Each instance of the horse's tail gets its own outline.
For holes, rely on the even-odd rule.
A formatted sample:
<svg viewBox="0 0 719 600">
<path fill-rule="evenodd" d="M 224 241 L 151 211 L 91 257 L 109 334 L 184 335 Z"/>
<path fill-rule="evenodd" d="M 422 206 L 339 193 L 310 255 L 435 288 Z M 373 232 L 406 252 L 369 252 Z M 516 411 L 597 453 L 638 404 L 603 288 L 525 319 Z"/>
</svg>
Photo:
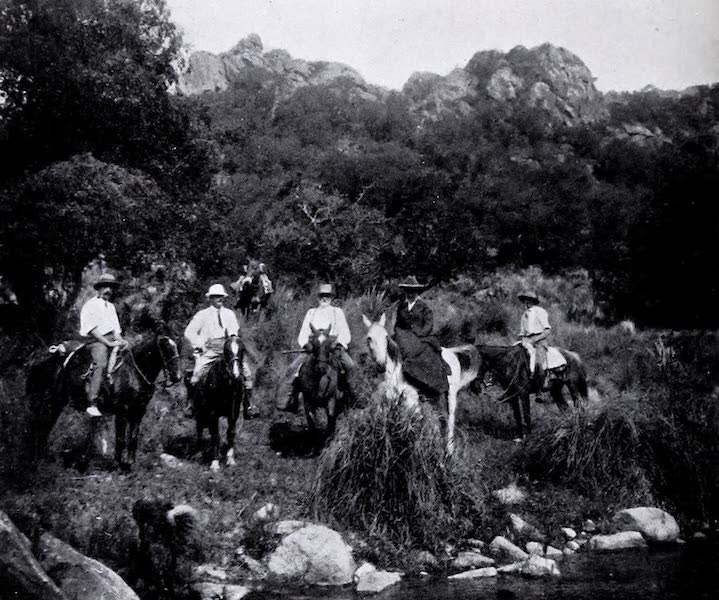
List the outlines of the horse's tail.
<svg viewBox="0 0 719 600">
<path fill-rule="evenodd" d="M 576 390 L 585 401 L 588 397 L 587 375 L 585 367 L 578 354 L 568 350 L 562 349 L 561 351 L 568 363 L 570 369 L 574 370 L 574 378 L 576 382 Z"/>
<path fill-rule="evenodd" d="M 459 389 L 463 388 L 473 381 L 478 376 L 480 365 L 480 356 L 476 347 L 471 344 L 466 344 L 464 345 L 448 348 L 449 351 L 456 355 L 460 364 L 460 376 Z M 459 355 L 466 355 L 469 359 L 469 363 L 466 368 L 462 368 L 462 364 L 459 360 Z"/>
</svg>

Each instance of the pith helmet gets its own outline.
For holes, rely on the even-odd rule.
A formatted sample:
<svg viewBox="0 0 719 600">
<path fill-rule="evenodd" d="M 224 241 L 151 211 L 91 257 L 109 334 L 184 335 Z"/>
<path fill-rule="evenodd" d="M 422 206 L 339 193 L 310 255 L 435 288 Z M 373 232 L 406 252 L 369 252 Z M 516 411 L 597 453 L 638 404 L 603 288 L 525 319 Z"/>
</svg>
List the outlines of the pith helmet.
<svg viewBox="0 0 719 600">
<path fill-rule="evenodd" d="M 103 273 L 93 287 L 96 289 L 103 287 L 118 287 L 119 283 L 113 274 L 109 273 Z"/>
<path fill-rule="evenodd" d="M 210 286 L 210 287 L 207 293 L 206 292 L 206 297 L 220 296 L 225 297 L 228 295 L 225 290 L 223 284 L 214 284 Z"/>
<path fill-rule="evenodd" d="M 524 290 L 517 296 L 520 301 L 528 300 L 534 302 L 535 304 L 539 304 L 540 300 L 536 292 L 529 290 Z"/>
<path fill-rule="evenodd" d="M 336 296 L 335 288 L 333 284 L 320 284 L 318 288 L 318 293 L 317 291 L 318 296 Z"/>
<path fill-rule="evenodd" d="M 419 290 L 423 290 L 427 288 L 426 284 L 419 283 L 416 277 L 413 275 L 408 277 L 397 285 L 402 289 Z"/>
</svg>

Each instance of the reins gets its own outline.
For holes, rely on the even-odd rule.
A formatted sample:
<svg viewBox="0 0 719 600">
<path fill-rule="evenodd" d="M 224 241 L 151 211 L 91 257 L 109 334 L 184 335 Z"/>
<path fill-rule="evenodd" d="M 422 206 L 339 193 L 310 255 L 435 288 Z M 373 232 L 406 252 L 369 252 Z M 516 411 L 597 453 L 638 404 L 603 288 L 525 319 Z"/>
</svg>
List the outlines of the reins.
<svg viewBox="0 0 719 600">
<path fill-rule="evenodd" d="M 153 387 L 155 384 L 148 379 L 137 364 L 132 348 L 128 348 L 128 352 L 133 366 L 144 382 L 149 387 Z M 158 336 L 155 341 L 159 355 L 163 365 L 163 369 L 166 373 L 168 362 L 179 358 L 179 354 L 176 354 L 171 357 L 170 361 L 165 361 L 160 345 L 160 338 L 165 336 Z M 164 383 L 164 387 L 169 388 L 179 382 L 167 384 L 167 378 Z"/>
</svg>

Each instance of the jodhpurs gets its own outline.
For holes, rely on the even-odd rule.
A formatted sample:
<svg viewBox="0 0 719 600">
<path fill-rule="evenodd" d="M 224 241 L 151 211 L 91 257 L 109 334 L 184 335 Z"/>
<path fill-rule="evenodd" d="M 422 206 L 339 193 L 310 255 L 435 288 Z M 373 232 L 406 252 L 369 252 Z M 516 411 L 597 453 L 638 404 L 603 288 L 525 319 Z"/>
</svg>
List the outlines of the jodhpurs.
<svg viewBox="0 0 719 600">
<path fill-rule="evenodd" d="M 207 370 L 214 362 L 222 357 L 222 352 L 212 348 L 208 348 L 202 353 L 197 353 L 194 355 L 195 359 L 195 363 L 190 383 L 195 385 L 199 381 Z M 243 357 L 242 366 L 242 374 L 244 385 L 246 390 L 251 390 L 253 387 L 253 380 L 252 373 L 245 359 Z"/>
<path fill-rule="evenodd" d="M 90 404 L 96 404 L 102 384 L 103 379 L 106 375 L 106 373 L 111 372 L 115 365 L 118 351 L 117 347 L 111 348 L 98 340 L 90 344 L 91 355 L 95 366 L 92 371 L 88 385 L 88 389 L 87 393 Z"/>
</svg>

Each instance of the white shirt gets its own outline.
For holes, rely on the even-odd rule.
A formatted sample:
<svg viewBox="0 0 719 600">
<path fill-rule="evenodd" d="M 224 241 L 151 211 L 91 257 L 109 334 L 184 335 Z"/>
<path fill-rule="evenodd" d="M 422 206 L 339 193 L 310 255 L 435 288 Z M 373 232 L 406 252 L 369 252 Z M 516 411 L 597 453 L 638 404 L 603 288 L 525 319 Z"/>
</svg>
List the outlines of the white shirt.
<svg viewBox="0 0 719 600">
<path fill-rule="evenodd" d="M 195 314 L 185 330 L 184 335 L 191 343 L 193 347 L 197 347 L 204 348 L 207 342 L 211 340 L 225 337 L 225 335 L 237 335 L 239 331 L 239 325 L 235 313 L 231 310 L 225 307 L 218 309 L 213 306 L 209 306 Z"/>
<path fill-rule="evenodd" d="M 329 334 L 333 336 L 337 336 L 337 342 L 346 348 L 351 340 L 351 334 L 344 313 L 341 308 L 329 305 L 310 309 L 306 314 L 298 338 L 298 342 L 300 346 L 304 346 L 309 340 L 312 332 L 311 331 L 310 325 L 316 329 L 325 329 L 330 328 Z"/>
<path fill-rule="evenodd" d="M 87 336 L 95 329 L 97 334 L 104 335 L 115 332 L 119 337 L 121 330 L 115 306 L 110 302 L 98 296 L 97 296 L 87 301 L 81 309 L 80 316 L 80 336 Z"/>
<path fill-rule="evenodd" d="M 520 336 L 533 335 L 542 333 L 547 329 L 551 329 L 549 324 L 547 311 L 539 306 L 535 305 L 527 309 L 523 314 L 521 318 L 520 331 Z"/>
</svg>

